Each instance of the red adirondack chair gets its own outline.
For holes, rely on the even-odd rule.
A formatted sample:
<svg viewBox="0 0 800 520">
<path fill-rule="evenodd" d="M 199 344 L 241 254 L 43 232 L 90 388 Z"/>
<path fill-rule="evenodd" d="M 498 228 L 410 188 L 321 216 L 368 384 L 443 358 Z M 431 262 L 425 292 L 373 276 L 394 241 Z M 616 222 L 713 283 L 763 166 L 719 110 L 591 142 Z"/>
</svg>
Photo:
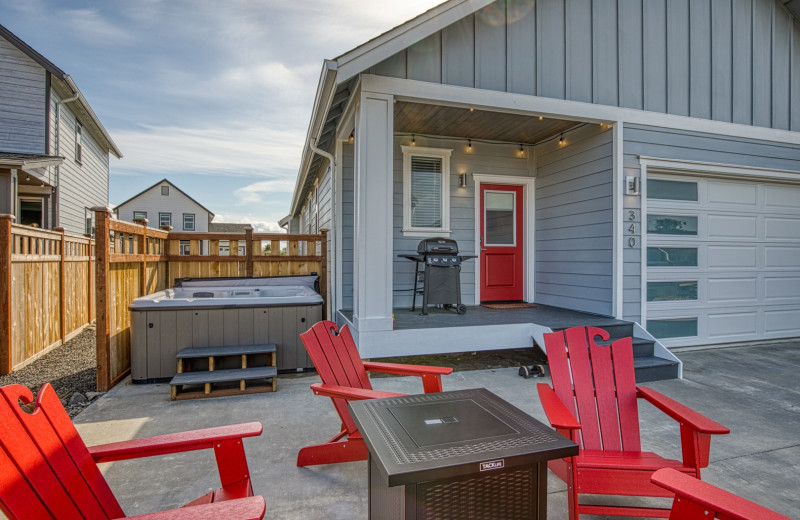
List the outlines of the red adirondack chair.
<svg viewBox="0 0 800 520">
<path fill-rule="evenodd" d="M 652 478 L 653 483 L 675 494 L 670 516 L 670 520 L 791 520 L 790 518 L 700 480 L 670 468 L 664 468 L 653 473 Z"/>
<path fill-rule="evenodd" d="M 649 388 L 636 386 L 635 380 L 631 337 L 620 339 L 607 346 L 596 345 L 595 337 L 608 341 L 610 336 L 605 330 L 592 327 L 577 327 L 545 335 L 546 350 L 554 390 L 546 384 L 538 384 L 538 392 L 544 409 L 551 424 L 557 431 L 581 445 L 580 454 L 571 458 L 553 461 L 548 465 L 568 486 L 569 519 L 576 520 L 582 513 L 618 516 L 668 517 L 670 510 L 648 507 L 579 504 L 578 494 L 670 497 L 671 493 L 651 483 L 652 472 L 668 466 L 700 478 L 700 469 L 708 465 L 711 434 L 728 434 L 728 429 L 681 404 Z M 637 398 L 643 398 L 680 423 L 683 461 L 666 459 L 654 453 L 641 451 Z"/>
<path fill-rule="evenodd" d="M 18 384 L 0 388 L 0 509 L 9 519 L 109 519 L 126 517 L 96 463 L 115 461 L 210 448 L 214 448 L 222 487 L 192 502 L 181 509 L 143 515 L 129 518 L 154 520 L 225 519 L 256 520 L 264 517 L 265 503 L 262 497 L 253 495 L 242 438 L 261 435 L 261 423 L 251 423 L 207 429 L 114 443 L 87 448 L 51 386 L 47 383 L 39 391 L 33 412 L 28 414 L 18 403 L 28 404 L 34 399 L 29 389 Z"/>
<path fill-rule="evenodd" d="M 386 363 L 365 362 L 361 360 L 349 329 L 346 325 L 337 333 L 337 325 L 331 321 L 320 321 L 300 336 L 313 363 L 322 380 L 321 384 L 310 385 L 314 394 L 330 397 L 342 423 L 340 432 L 324 444 L 304 447 L 298 453 L 297 466 L 302 466 L 366 460 L 368 454 L 366 446 L 348 410 L 348 401 L 398 396 L 402 394 L 377 391 L 372 388 L 367 372 L 372 372 L 421 377 L 425 393 L 442 392 L 441 375 L 451 374 L 453 368 Z"/>
</svg>

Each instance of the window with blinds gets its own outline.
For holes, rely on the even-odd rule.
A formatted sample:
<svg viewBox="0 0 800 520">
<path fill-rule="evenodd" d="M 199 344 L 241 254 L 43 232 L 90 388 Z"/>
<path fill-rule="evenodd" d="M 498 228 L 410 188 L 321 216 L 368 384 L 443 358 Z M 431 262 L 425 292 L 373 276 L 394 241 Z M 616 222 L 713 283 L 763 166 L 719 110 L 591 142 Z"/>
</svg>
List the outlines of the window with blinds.
<svg viewBox="0 0 800 520">
<path fill-rule="evenodd" d="M 411 223 L 412 227 L 430 228 L 441 227 L 442 202 L 442 162 L 441 158 L 417 157 L 412 156 L 411 163 Z"/>
<path fill-rule="evenodd" d="M 431 148 L 416 146 L 401 146 L 403 153 L 403 236 L 427 237 L 436 236 L 446 236 L 450 233 L 449 210 L 449 185 L 451 149 Z"/>
</svg>

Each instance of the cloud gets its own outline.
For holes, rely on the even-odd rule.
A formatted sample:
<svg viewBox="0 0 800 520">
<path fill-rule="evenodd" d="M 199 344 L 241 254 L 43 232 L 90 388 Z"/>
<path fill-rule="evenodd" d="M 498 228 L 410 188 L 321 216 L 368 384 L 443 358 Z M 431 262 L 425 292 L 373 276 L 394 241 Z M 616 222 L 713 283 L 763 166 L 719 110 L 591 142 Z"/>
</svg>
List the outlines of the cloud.
<svg viewBox="0 0 800 520">
<path fill-rule="evenodd" d="M 266 201 L 265 195 L 284 194 L 292 194 L 295 186 L 294 179 L 285 178 L 283 179 L 274 179 L 257 182 L 236 190 L 234 193 L 238 199 L 240 204 L 255 204 L 262 203 Z"/>
<path fill-rule="evenodd" d="M 113 136 L 125 155 L 121 162 L 112 164 L 112 173 L 124 175 L 137 174 L 142 172 L 155 173 L 162 176 L 174 173 L 190 173 L 200 175 L 240 176 L 263 175 L 278 171 L 293 178 L 296 173 L 301 153 L 304 134 L 300 131 L 277 130 L 263 126 L 203 128 L 160 127 L 146 126 L 140 130 L 117 132 Z"/>
<path fill-rule="evenodd" d="M 128 31 L 106 19 L 95 9 L 64 9 L 58 17 L 59 22 L 70 28 L 75 37 L 89 44 L 96 45 L 125 44 L 133 42 L 137 39 Z"/>
</svg>

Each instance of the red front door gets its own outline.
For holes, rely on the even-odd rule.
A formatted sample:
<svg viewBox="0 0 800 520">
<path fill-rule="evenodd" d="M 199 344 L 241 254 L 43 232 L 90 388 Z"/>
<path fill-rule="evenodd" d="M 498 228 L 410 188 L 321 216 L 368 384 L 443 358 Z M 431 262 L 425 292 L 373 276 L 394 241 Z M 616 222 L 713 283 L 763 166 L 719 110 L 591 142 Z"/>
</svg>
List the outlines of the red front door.
<svg viewBox="0 0 800 520">
<path fill-rule="evenodd" d="M 480 195 L 480 301 L 523 300 L 523 221 L 522 186 L 482 184 Z"/>
</svg>

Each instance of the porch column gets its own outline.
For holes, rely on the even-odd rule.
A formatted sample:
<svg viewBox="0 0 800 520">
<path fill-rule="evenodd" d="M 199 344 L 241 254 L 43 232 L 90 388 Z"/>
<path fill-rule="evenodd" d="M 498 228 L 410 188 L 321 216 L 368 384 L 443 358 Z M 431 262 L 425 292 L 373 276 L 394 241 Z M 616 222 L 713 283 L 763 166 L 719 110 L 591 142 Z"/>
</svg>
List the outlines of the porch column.
<svg viewBox="0 0 800 520">
<path fill-rule="evenodd" d="M 392 268 L 393 242 L 392 238 L 393 186 L 393 96 L 369 92 L 361 92 L 359 109 L 356 118 L 355 133 L 354 258 L 354 324 L 359 331 L 392 330 L 392 291 L 393 281 Z"/>
</svg>

